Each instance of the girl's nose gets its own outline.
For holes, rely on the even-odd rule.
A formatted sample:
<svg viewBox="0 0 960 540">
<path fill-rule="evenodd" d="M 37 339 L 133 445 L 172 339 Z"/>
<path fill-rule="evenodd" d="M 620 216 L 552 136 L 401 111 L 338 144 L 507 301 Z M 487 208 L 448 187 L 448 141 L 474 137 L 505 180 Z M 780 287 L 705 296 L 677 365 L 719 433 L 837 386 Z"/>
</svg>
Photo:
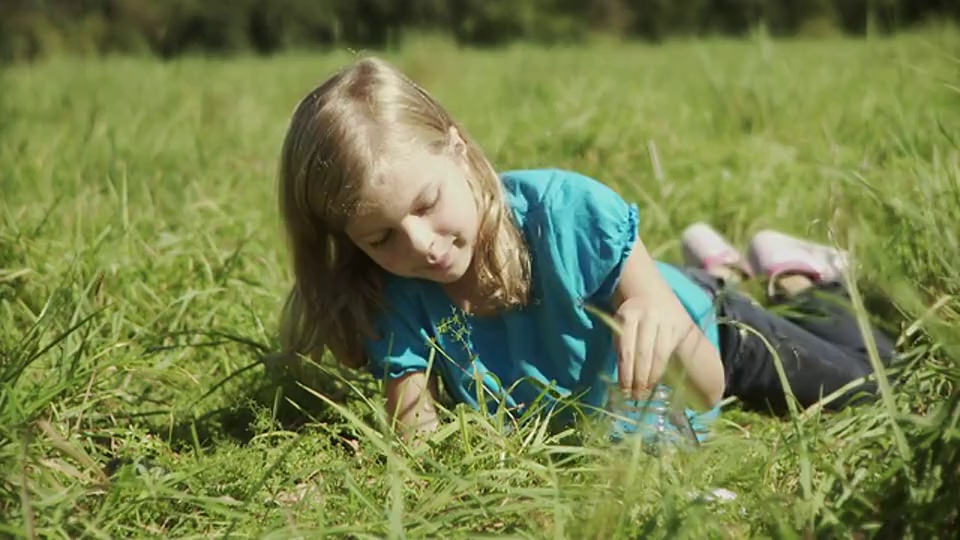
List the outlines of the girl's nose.
<svg viewBox="0 0 960 540">
<path fill-rule="evenodd" d="M 432 265 L 437 263 L 440 259 L 441 254 L 435 249 L 436 244 L 435 241 L 426 254 L 426 261 Z"/>
<path fill-rule="evenodd" d="M 411 249 L 419 254 L 430 256 L 432 244 L 435 236 L 430 225 L 423 219 L 412 215 L 408 220 L 404 227 L 406 231 L 410 244 Z"/>
</svg>

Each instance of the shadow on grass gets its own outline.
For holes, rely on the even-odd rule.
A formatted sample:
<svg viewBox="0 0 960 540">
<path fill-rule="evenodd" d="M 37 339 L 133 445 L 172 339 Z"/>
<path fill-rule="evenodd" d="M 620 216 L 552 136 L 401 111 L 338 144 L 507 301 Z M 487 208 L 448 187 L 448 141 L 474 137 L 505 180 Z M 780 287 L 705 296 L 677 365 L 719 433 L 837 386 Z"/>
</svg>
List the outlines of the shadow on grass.
<svg viewBox="0 0 960 540">
<path fill-rule="evenodd" d="M 280 355 L 271 345 L 219 330 L 177 332 L 157 337 L 157 343 L 165 344 L 146 348 L 147 355 L 172 349 L 206 347 L 217 348 L 239 346 L 241 355 L 252 357 L 254 361 L 234 371 L 206 389 L 203 394 L 184 406 L 131 420 L 165 442 L 174 451 L 206 451 L 227 440 L 242 446 L 249 444 L 256 435 L 279 430 L 297 432 L 323 425 L 323 430 L 339 443 L 351 437 L 340 432 L 347 430 L 343 418 L 330 403 L 354 408 L 366 396 L 372 396 L 376 391 L 372 378 L 339 368 L 332 359 L 325 358 L 320 364 L 298 357 Z M 217 407 L 208 404 L 212 400 L 221 405 Z M 113 463 L 115 469 L 124 463 Z M 370 409 L 364 402 L 361 406 Z"/>
<path fill-rule="evenodd" d="M 344 422 L 339 414 L 326 402 L 312 392 L 321 394 L 334 403 L 346 406 L 360 399 L 350 386 L 369 386 L 370 382 L 358 376 L 348 379 L 333 377 L 315 377 L 310 380 L 310 390 L 305 389 L 292 377 L 276 377 L 262 374 L 256 375 L 257 382 L 245 384 L 229 392 L 226 406 L 204 412 L 196 416 L 181 419 L 171 426 L 157 427 L 174 450 L 189 447 L 204 448 L 222 439 L 229 439 L 241 444 L 246 444 L 259 433 L 270 430 L 299 431 L 310 425 L 322 424 L 335 425 Z"/>
<path fill-rule="evenodd" d="M 257 367 L 255 381 L 236 385 L 218 398 L 225 406 L 204 410 L 200 399 L 193 409 L 174 414 L 171 422 L 170 414 L 150 416 L 133 422 L 164 442 L 172 451 L 180 453 L 187 452 L 206 453 L 227 441 L 242 447 L 248 445 L 257 435 L 278 430 L 304 433 L 329 438 L 333 444 L 352 451 L 351 443 L 356 438 L 343 418 L 325 401 L 288 379 L 276 380 L 262 374 L 263 368 Z M 321 383 L 314 381 L 312 388 L 335 403 L 347 406 L 360 399 L 345 381 L 330 378 Z M 154 456 L 137 455 L 133 456 L 115 456 L 106 463 L 105 472 L 111 476 L 119 469 L 136 461 L 142 466 L 152 468 Z M 365 385 L 370 383 L 359 378 L 351 384 Z"/>
</svg>

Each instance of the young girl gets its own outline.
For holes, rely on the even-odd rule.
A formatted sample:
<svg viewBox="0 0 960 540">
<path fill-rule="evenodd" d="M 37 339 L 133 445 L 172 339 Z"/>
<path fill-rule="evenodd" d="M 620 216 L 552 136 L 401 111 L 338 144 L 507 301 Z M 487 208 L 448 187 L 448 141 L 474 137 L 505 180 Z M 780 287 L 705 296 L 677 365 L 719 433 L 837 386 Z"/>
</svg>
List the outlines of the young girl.
<svg viewBox="0 0 960 540">
<path fill-rule="evenodd" d="M 525 170 L 499 174 L 469 136 L 427 92 L 386 62 L 366 58 L 340 71 L 306 96 L 295 110 L 283 145 L 279 177 L 279 203 L 292 251 L 295 281 L 284 310 L 281 338 L 286 351 L 317 359 L 328 349 L 344 365 L 367 370 L 385 383 L 388 414 L 404 435 L 437 428 L 438 379 L 452 399 L 493 414 L 500 411 L 516 418 L 551 410 L 560 419 L 569 418 L 571 403 L 588 412 L 602 410 L 623 399 L 634 403 L 654 395 L 661 402 L 668 388 L 673 394 L 672 430 L 690 428 L 697 439 L 706 437 L 722 396 L 729 393 L 753 404 L 784 402 L 771 355 L 759 339 L 720 319 L 751 324 L 778 349 L 801 404 L 869 372 L 851 316 L 829 305 L 828 320 L 798 326 L 723 288 L 742 259 L 710 228 L 700 224 L 684 234 L 689 253 L 702 269 L 683 270 L 652 260 L 638 234 L 639 211 L 601 183 L 577 173 L 558 170 Z M 822 265 L 831 250 L 768 234 L 755 243 L 760 272 L 787 275 L 810 284 L 826 284 L 838 275 Z M 799 295 L 806 307 L 820 307 L 814 295 Z M 664 415 L 643 415 L 633 416 L 642 422 L 661 421 Z"/>
</svg>

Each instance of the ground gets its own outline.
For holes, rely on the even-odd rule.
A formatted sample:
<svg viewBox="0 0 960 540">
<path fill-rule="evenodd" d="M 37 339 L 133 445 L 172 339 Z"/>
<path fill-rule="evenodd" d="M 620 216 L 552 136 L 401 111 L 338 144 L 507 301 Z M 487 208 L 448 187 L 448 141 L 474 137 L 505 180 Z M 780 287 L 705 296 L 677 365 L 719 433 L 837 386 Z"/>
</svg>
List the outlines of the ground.
<svg viewBox="0 0 960 540">
<path fill-rule="evenodd" d="M 0 70 L 0 473 L 0 532 L 17 537 L 229 536 L 278 538 L 331 536 L 411 538 L 491 535 L 548 538 L 887 536 L 947 536 L 957 529 L 958 496 L 942 481 L 959 471 L 957 379 L 960 261 L 960 33 L 946 28 L 886 38 L 778 41 L 760 34 L 740 40 L 675 41 L 658 46 L 606 43 L 557 50 L 521 45 L 504 50 L 464 51 L 433 39 L 416 40 L 388 56 L 433 92 L 480 142 L 498 168 L 568 167 L 602 180 L 642 208 L 642 236 L 656 257 L 677 262 L 679 230 L 694 220 L 708 220 L 739 244 L 767 226 L 851 247 L 858 259 L 858 296 L 874 319 L 899 337 L 907 376 L 875 405 L 832 415 L 812 409 L 779 419 L 743 411 L 729 401 L 715 440 L 696 452 L 651 456 L 629 443 L 612 448 L 589 434 L 572 442 L 533 424 L 506 436 L 495 422 L 457 408 L 431 444 L 411 449 L 383 434 L 377 385 L 369 377 L 333 369 L 318 395 L 302 391 L 279 396 L 258 361 L 276 349 L 276 318 L 290 275 L 275 200 L 275 169 L 286 122 L 299 97 L 351 57 L 349 53 L 287 53 L 269 58 L 63 59 Z M 709 501 L 702 494 L 717 487 L 737 493 L 733 502 Z"/>
</svg>

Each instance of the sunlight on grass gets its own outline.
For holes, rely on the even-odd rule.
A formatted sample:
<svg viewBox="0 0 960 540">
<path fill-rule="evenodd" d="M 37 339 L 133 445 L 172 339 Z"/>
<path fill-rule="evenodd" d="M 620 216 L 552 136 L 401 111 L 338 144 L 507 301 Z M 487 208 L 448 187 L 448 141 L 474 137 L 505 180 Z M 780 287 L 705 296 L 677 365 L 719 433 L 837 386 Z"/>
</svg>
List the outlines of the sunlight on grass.
<svg viewBox="0 0 960 540">
<path fill-rule="evenodd" d="M 851 245 L 860 261 L 855 305 L 898 335 L 904 359 L 877 404 L 830 415 L 815 407 L 778 420 L 727 405 L 715 438 L 696 452 L 674 451 L 654 458 L 633 441 L 611 446 L 597 429 L 551 433 L 545 420 L 532 420 L 507 433 L 494 421 L 460 408 L 444 409 L 445 425 L 423 445 L 404 445 L 384 428 L 382 401 L 375 381 L 325 364 L 314 368 L 314 387 L 275 383 L 260 363 L 276 350 L 276 317 L 290 277 L 274 202 L 274 171 L 285 124 L 299 96 L 351 57 L 346 52 L 222 60 L 191 58 L 163 63 L 140 59 L 56 60 L 0 72 L 0 467 L 0 534 L 21 537 L 222 536 L 279 538 L 336 536 L 390 538 L 502 535 L 544 538 L 718 537 L 722 538 L 874 535 L 932 537 L 958 522 L 958 497 L 948 482 L 960 469 L 958 448 L 960 323 L 960 145 L 960 35 L 953 29 L 887 39 L 802 41 L 678 41 L 659 47 L 615 43 L 556 50 L 521 45 L 498 51 L 466 51 L 434 42 L 415 43 L 389 57 L 430 88 L 486 148 L 499 168 L 568 167 L 600 179 L 641 207 L 642 235 L 655 256 L 679 262 L 678 231 L 694 220 L 710 221 L 739 243 L 767 225 Z M 716 497 L 720 487 L 736 494 L 735 501 Z"/>
</svg>

